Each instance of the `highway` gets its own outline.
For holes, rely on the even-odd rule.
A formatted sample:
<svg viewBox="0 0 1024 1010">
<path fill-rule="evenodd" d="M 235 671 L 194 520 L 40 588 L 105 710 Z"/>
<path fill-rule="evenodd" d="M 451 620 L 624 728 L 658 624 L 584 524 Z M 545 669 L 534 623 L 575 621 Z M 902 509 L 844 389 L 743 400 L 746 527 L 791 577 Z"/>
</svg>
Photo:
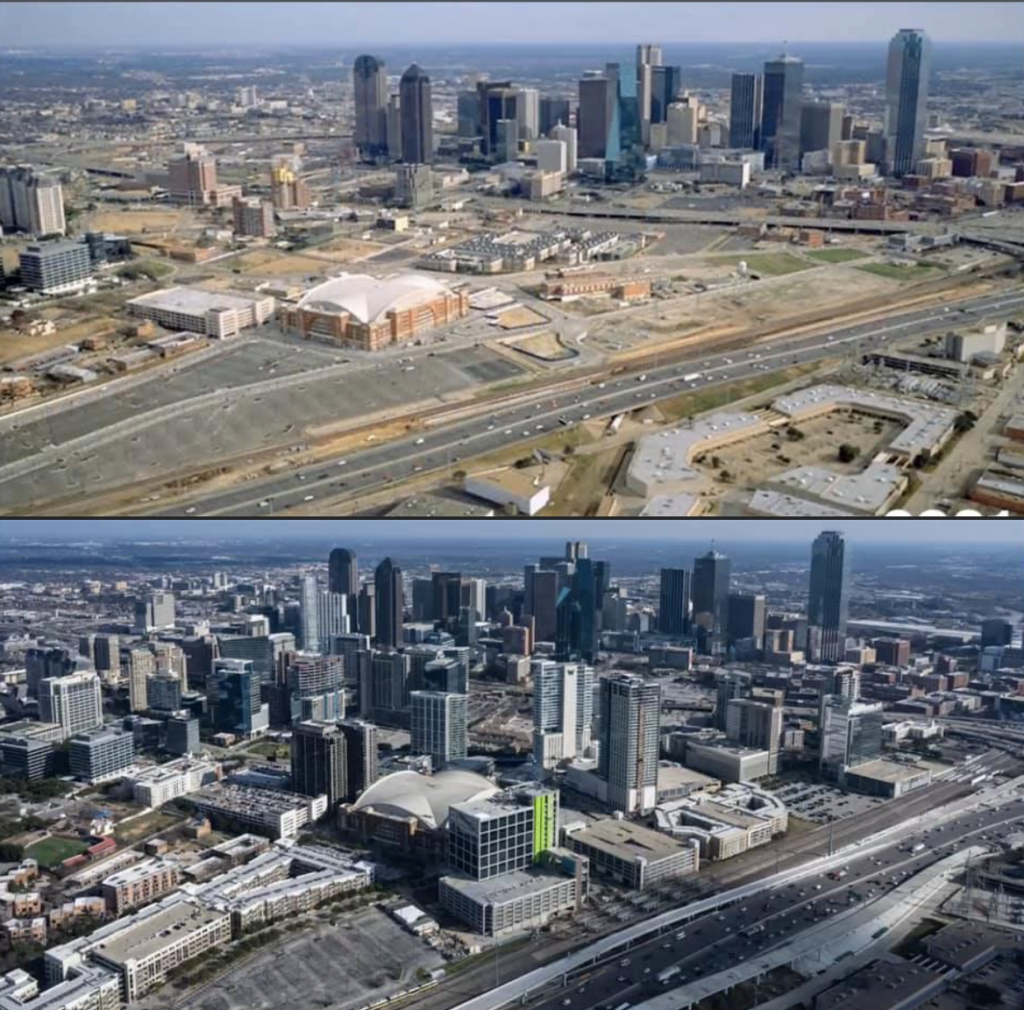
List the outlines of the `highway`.
<svg viewBox="0 0 1024 1010">
<path fill-rule="evenodd" d="M 166 505 L 157 507 L 141 515 L 249 516 L 274 514 L 305 506 L 323 498 L 355 497 L 385 489 L 391 484 L 430 473 L 464 469 L 460 462 L 530 441 L 585 421 L 632 410 L 696 389 L 711 388 L 843 354 L 860 347 L 878 347 L 893 340 L 971 322 L 994 313 L 1007 314 L 1024 309 L 1024 294 L 999 293 L 950 303 L 948 307 L 924 309 L 896 315 L 883 322 L 864 323 L 834 330 L 831 334 L 777 340 L 773 343 L 668 365 L 649 367 L 645 375 L 617 376 L 567 395 L 539 394 L 533 402 L 495 409 L 491 415 L 455 423 L 388 443 L 227 490 L 167 511 Z M 699 381 L 686 381 L 682 376 L 700 373 Z"/>
<path fill-rule="evenodd" d="M 563 986 L 558 982 L 527 1004 L 534 1010 L 558 1010 L 569 1006 L 578 1010 L 613 1010 L 624 1003 L 636 1004 L 660 992 L 698 978 L 721 971 L 777 947 L 852 906 L 879 898 L 918 872 L 967 844 L 991 844 L 1019 829 L 1024 820 L 1024 797 L 1017 796 L 995 809 L 960 814 L 944 824 L 902 835 L 880 850 L 851 855 L 837 872 L 845 874 L 840 881 L 824 871 L 779 887 L 671 929 L 625 953 L 619 952 L 599 969 L 583 968 Z M 657 974 L 673 966 L 681 969 L 668 985 L 657 982 Z M 927 845 L 918 855 L 909 851 L 918 842 Z"/>
</svg>

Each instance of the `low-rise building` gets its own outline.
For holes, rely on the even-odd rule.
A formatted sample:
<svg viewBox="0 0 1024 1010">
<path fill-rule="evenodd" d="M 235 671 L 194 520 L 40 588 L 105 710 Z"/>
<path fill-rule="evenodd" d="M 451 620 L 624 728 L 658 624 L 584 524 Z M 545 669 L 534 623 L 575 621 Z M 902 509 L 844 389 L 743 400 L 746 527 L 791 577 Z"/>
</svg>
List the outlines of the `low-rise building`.
<svg viewBox="0 0 1024 1010">
<path fill-rule="evenodd" d="M 891 799 L 898 798 L 916 789 L 923 788 L 931 783 L 932 775 L 930 769 L 919 765 L 879 759 L 854 766 L 846 769 L 843 776 L 844 787 L 853 791 Z"/>
<path fill-rule="evenodd" d="M 181 878 L 179 864 L 159 859 L 148 859 L 116 873 L 103 880 L 101 890 L 107 909 L 116 916 L 121 916 L 127 911 L 149 903 L 176 888 Z"/>
<path fill-rule="evenodd" d="M 726 782 L 746 782 L 770 775 L 771 751 L 737 745 L 721 740 L 706 740 L 687 740 L 684 761 L 686 765 Z"/>
<path fill-rule="evenodd" d="M 613 880 L 626 887 L 641 890 L 661 880 L 697 874 L 700 858 L 697 846 L 678 843 L 658 832 L 633 822 L 611 818 L 597 821 L 582 829 L 564 831 L 564 841 L 567 848 L 588 858 L 593 873 Z"/>
<path fill-rule="evenodd" d="M 40 992 L 37 980 L 22 969 L 16 969 L 0 978 L 0 1010 L 120 1010 L 122 1005 L 121 994 L 121 980 L 118 974 L 98 966 L 83 964 L 65 980 Z"/>
<path fill-rule="evenodd" d="M 532 516 L 541 511 L 550 501 L 550 488 L 516 470 L 506 470 L 466 476 L 463 489 L 469 494 L 501 506 L 512 506 L 520 514 Z"/>
<path fill-rule="evenodd" d="M 326 795 L 310 797 L 279 790 L 261 789 L 237 785 L 216 785 L 192 795 L 191 801 L 196 810 L 212 819 L 230 823 L 255 832 L 268 835 L 274 839 L 294 837 L 302 826 L 317 820 L 327 812 L 328 802 Z"/>
<path fill-rule="evenodd" d="M 941 991 L 945 984 L 944 972 L 901 960 L 878 960 L 860 969 L 816 997 L 814 1001 L 814 1010 L 911 1010 Z"/>
<path fill-rule="evenodd" d="M 143 295 L 126 303 L 129 314 L 151 320 L 166 328 L 180 332 L 185 331 L 217 338 L 237 336 L 242 330 L 262 325 L 274 316 L 275 300 L 268 297 L 250 297 L 233 293 L 213 292 L 198 288 L 176 287 Z"/>
<path fill-rule="evenodd" d="M 189 795 L 204 787 L 220 780 L 222 772 L 220 765 L 216 762 L 187 757 L 164 764 L 138 770 L 125 777 L 132 788 L 135 801 L 147 807 L 158 807 L 174 799 Z"/>
</svg>

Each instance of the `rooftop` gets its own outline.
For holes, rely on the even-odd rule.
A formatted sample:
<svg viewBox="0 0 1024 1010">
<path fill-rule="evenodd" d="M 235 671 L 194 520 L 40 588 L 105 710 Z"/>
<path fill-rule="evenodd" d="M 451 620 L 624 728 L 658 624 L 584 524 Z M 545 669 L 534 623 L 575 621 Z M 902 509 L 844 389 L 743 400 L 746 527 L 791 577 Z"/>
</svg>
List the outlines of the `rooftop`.
<svg viewBox="0 0 1024 1010">
<path fill-rule="evenodd" d="M 758 490 L 753 494 L 747 510 L 759 514 L 780 517 L 804 517 L 835 518 L 855 515 L 854 513 L 817 502 L 808 500 L 773 490 Z"/>
<path fill-rule="evenodd" d="M 215 309 L 251 309 L 253 303 L 262 299 L 240 295 L 208 291 L 203 289 L 177 287 L 154 292 L 133 299 L 126 303 L 130 306 L 134 305 L 191 315 L 202 314 Z"/>
<path fill-rule="evenodd" d="M 862 513 L 875 514 L 884 508 L 906 485 L 908 478 L 904 470 L 898 466 L 875 459 L 861 474 L 841 475 L 823 467 L 808 466 L 793 469 L 774 478 L 774 482 L 782 486 L 813 497 L 826 500 L 829 504 L 843 505 Z"/>
<path fill-rule="evenodd" d="M 688 517 L 694 514 L 701 501 L 697 496 L 681 494 L 679 495 L 662 495 L 656 496 L 649 501 L 641 513 L 641 516 L 650 517 Z"/>
<path fill-rule="evenodd" d="M 596 821 L 583 831 L 572 832 L 572 837 L 587 845 L 624 860 L 657 860 L 674 856 L 686 848 L 661 833 L 632 822 L 610 818 Z"/>
<path fill-rule="evenodd" d="M 441 878 L 444 883 L 474 901 L 481 904 L 506 902 L 533 893 L 542 892 L 565 882 L 568 878 L 561 874 L 536 871 L 517 871 L 486 880 L 479 880 L 459 874 Z"/>
<path fill-rule="evenodd" d="M 395 772 L 380 779 L 363 792 L 353 807 L 357 810 L 370 809 L 392 816 L 417 818 L 430 829 L 440 828 L 447 822 L 450 808 L 453 804 L 470 802 L 487 798 L 500 792 L 491 782 L 477 774 L 458 770 L 448 770 L 428 777 L 412 771 Z"/>
<path fill-rule="evenodd" d="M 921 765 L 900 763 L 880 759 L 849 767 L 848 774 L 864 777 L 883 782 L 894 783 L 910 780 L 922 774 L 928 774 L 928 769 Z"/>
<path fill-rule="evenodd" d="M 115 873 L 103 880 L 103 885 L 111 887 L 127 886 L 169 869 L 177 869 L 176 864 L 156 859 L 148 859 Z"/>
<path fill-rule="evenodd" d="M 861 969 L 815 998 L 815 1010 L 886 1010 L 899 1006 L 917 1005 L 918 997 L 943 986 L 943 975 L 936 971 L 901 960 L 897 962 L 877 961 Z"/>
<path fill-rule="evenodd" d="M 192 901 L 178 900 L 148 908 L 145 912 L 126 920 L 124 928 L 112 934 L 93 948 L 95 954 L 110 963 L 120 965 L 128 961 L 139 961 L 161 950 L 181 934 L 194 931 L 225 917 L 223 913 L 209 910 Z"/>
<path fill-rule="evenodd" d="M 449 293 L 449 289 L 431 277 L 419 274 L 408 273 L 380 279 L 363 274 L 346 274 L 311 289 L 298 303 L 300 308 L 336 314 L 348 313 L 364 324 L 379 322 L 390 314 L 408 310 Z"/>
</svg>

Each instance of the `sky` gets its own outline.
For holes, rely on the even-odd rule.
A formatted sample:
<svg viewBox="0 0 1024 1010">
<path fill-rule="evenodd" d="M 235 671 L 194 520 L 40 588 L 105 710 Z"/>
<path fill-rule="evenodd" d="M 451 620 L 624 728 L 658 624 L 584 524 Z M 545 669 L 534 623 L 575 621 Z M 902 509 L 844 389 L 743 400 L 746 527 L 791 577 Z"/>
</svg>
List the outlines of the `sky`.
<svg viewBox="0 0 1024 1010">
<path fill-rule="evenodd" d="M 1024 41 L 1024 2 L 767 2 L 763 0 L 742 3 L 618 2 L 393 2 L 132 2 L 50 2 L 6 0 L 0 5 L 0 46 L 105 46 L 203 44 L 335 44 L 342 53 L 362 43 L 409 44 L 524 42 L 718 42 L 883 41 L 903 27 L 924 28 L 937 42 Z"/>
<path fill-rule="evenodd" d="M 730 541 L 807 541 L 825 529 L 838 529 L 857 542 L 948 546 L 952 543 L 1024 547 L 1019 521 L 962 519 L 954 529 L 942 520 L 884 519 L 823 522 L 816 520 L 652 520 L 485 520 L 470 529 L 464 521 L 421 520 L 250 520 L 25 520 L 7 524 L 2 539 L 141 539 L 294 538 L 333 537 L 337 539 L 430 539 L 469 542 L 480 540 L 536 541 L 544 539 L 587 540 L 615 539 L 658 540 L 674 537 L 684 540 L 721 538 Z"/>
</svg>

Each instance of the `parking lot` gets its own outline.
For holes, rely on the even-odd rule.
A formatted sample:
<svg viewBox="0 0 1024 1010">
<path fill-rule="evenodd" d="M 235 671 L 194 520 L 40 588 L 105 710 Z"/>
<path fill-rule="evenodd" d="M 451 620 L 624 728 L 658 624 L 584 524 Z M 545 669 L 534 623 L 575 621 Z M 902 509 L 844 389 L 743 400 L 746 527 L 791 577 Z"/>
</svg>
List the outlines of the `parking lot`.
<svg viewBox="0 0 1024 1010">
<path fill-rule="evenodd" d="M 444 962 L 440 955 L 396 924 L 377 908 L 371 908 L 334 926 L 325 925 L 267 949 L 217 980 L 216 984 L 181 1003 L 197 1010 L 279 1010 L 288 1007 L 331 1007 L 337 1010 L 363 1006 L 414 985 L 417 969 L 433 970 Z"/>
<path fill-rule="evenodd" d="M 797 781 L 785 784 L 771 791 L 785 803 L 790 813 L 804 820 L 820 824 L 859 815 L 884 802 L 882 798 L 857 795 L 827 784 Z"/>
</svg>

